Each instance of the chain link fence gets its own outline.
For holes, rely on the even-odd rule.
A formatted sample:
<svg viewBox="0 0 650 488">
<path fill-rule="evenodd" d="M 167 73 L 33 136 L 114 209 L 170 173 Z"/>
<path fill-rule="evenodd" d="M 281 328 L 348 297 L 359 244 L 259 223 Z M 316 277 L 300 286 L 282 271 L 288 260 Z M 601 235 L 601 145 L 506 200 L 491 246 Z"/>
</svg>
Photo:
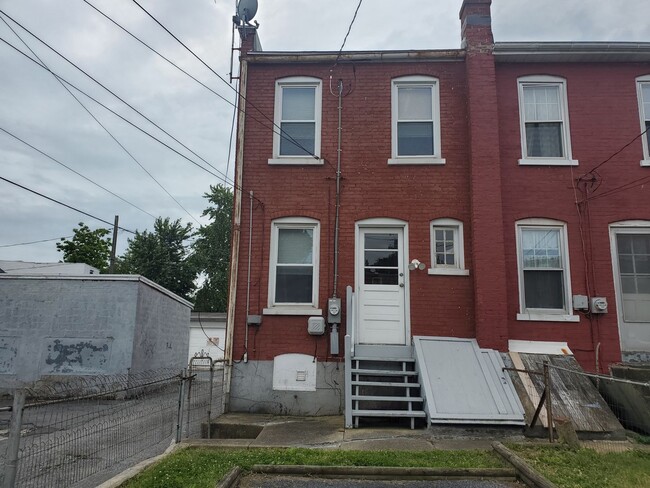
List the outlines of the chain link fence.
<svg viewBox="0 0 650 488">
<path fill-rule="evenodd" d="M 161 454 L 174 443 L 185 439 L 200 438 L 202 433 L 209 433 L 208 423 L 222 413 L 223 397 L 223 369 L 220 363 L 205 357 L 192 360 L 189 369 L 183 371 L 161 370 L 130 374 L 83 377 L 14 391 L 12 405 L 0 408 L 0 431 L 6 425 L 6 451 L 0 461 L 0 470 L 4 473 L 2 488 L 55 486 L 78 487 L 96 486 L 127 468 L 145 459 Z"/>
</svg>

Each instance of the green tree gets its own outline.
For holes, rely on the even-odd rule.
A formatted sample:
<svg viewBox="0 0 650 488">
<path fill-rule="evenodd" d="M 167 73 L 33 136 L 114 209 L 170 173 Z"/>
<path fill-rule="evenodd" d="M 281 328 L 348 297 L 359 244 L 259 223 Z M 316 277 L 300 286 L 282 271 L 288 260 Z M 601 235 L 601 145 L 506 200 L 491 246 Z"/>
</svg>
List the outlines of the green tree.
<svg viewBox="0 0 650 488">
<path fill-rule="evenodd" d="M 195 288 L 196 269 L 192 260 L 188 259 L 188 253 L 184 243 L 192 234 L 192 224 L 183 225 L 179 219 L 172 221 L 168 218 L 159 217 L 155 220 L 153 232 L 136 232 L 135 236 L 129 239 L 127 250 L 118 262 L 118 269 L 120 273 L 131 274 L 140 274 L 188 300 Z"/>
<path fill-rule="evenodd" d="M 109 263 L 111 244 L 111 238 L 104 237 L 110 234 L 109 229 L 101 228 L 92 230 L 81 221 L 76 228 L 73 229 L 73 237 L 70 239 L 61 238 L 61 242 L 56 243 L 57 250 L 63 253 L 63 262 L 68 263 L 84 263 L 97 268 L 103 273 L 107 271 Z"/>
<path fill-rule="evenodd" d="M 231 222 L 233 206 L 233 193 L 231 189 L 220 184 L 210 187 L 210 192 L 203 195 L 209 202 L 208 206 L 201 215 L 210 217 L 210 224 L 201 227 L 196 234 L 197 238 L 193 245 L 194 253 L 192 258 L 198 271 L 204 279 L 194 297 L 196 311 L 215 312 L 225 312 L 227 307 L 228 293 L 229 269 L 231 229 Z"/>
</svg>

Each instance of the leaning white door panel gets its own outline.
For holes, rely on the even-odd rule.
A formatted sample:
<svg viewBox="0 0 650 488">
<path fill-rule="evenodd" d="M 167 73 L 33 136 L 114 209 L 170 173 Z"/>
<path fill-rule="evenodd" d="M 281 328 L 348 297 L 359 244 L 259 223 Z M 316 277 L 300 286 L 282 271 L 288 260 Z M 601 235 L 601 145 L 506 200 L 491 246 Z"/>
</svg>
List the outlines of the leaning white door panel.
<svg viewBox="0 0 650 488">
<path fill-rule="evenodd" d="M 524 423 L 523 409 L 508 375 L 503 372 L 503 364 L 496 351 L 481 350 L 474 339 L 434 337 L 417 337 L 413 338 L 420 378 L 425 393 L 427 413 L 432 422 L 451 423 L 503 423 L 520 425 Z"/>
</svg>

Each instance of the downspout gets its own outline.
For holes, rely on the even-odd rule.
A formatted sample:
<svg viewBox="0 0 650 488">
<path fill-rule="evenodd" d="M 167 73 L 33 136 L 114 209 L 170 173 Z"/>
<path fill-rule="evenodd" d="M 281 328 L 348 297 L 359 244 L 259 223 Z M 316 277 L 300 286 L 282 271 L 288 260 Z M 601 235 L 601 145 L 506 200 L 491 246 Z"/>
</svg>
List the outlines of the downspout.
<svg viewBox="0 0 650 488">
<path fill-rule="evenodd" d="M 252 236 L 253 214 L 253 200 L 254 194 L 252 190 L 249 193 L 250 198 L 249 219 L 249 229 L 248 252 L 247 275 L 247 284 L 246 307 L 246 325 L 245 329 L 244 356 L 244 363 L 248 363 L 248 352 L 249 330 L 249 325 L 248 320 L 250 312 L 250 301 L 251 267 L 252 245 Z"/>
<path fill-rule="evenodd" d="M 338 82 L 338 109 L 337 160 L 336 183 L 335 223 L 334 238 L 334 266 L 333 289 L 333 297 L 337 298 L 338 272 L 339 244 L 339 225 L 340 203 L 340 191 L 341 169 L 341 150 L 342 128 L 342 104 L 343 82 L 340 78 Z"/>
<path fill-rule="evenodd" d="M 237 286 L 239 249 L 241 233 L 242 191 L 242 175 L 244 156 L 244 142 L 247 84 L 247 61 L 243 56 L 240 62 L 240 81 L 238 106 L 239 113 L 236 145 L 237 149 L 236 156 L 233 215 L 230 267 L 229 289 L 225 359 L 224 396 L 224 412 L 229 411 L 233 357 L 233 344 L 235 309 Z"/>
</svg>

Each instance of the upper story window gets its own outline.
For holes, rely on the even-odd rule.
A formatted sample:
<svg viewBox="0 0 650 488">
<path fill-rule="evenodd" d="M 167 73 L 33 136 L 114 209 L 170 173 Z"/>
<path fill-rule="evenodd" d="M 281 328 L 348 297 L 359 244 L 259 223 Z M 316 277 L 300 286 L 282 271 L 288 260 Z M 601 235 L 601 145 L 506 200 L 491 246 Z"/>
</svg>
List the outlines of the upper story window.
<svg viewBox="0 0 650 488">
<path fill-rule="evenodd" d="M 321 313 L 316 310 L 318 302 L 318 276 L 320 239 L 319 234 L 319 221 L 310 218 L 294 217 L 275 219 L 272 223 L 270 248 L 269 285 L 268 309 L 263 312 L 271 314 L 308 314 Z"/>
<path fill-rule="evenodd" d="M 462 222 L 457 220 L 444 218 L 431 221 L 431 267 L 428 271 L 429 274 L 436 275 L 468 275 L 469 271 L 465 269 L 464 257 L 463 226 Z"/>
<path fill-rule="evenodd" d="M 444 164 L 445 160 L 441 158 L 440 125 L 439 84 L 437 78 L 422 76 L 406 76 L 392 79 L 392 157 L 388 160 L 388 164 Z"/>
<path fill-rule="evenodd" d="M 527 76 L 518 79 L 519 103 L 522 156 L 518 163 L 524 165 L 577 165 L 578 161 L 572 160 L 566 89 L 566 81 L 562 78 L 547 76 Z"/>
<path fill-rule="evenodd" d="M 319 157 L 321 146 L 321 118 L 322 84 L 320 79 L 308 77 L 291 77 L 281 79 L 276 82 L 275 99 L 275 119 L 273 153 L 273 158 L 269 160 L 269 164 L 323 164 Z"/>
<path fill-rule="evenodd" d="M 562 222 L 545 219 L 526 219 L 517 222 L 517 251 L 519 275 L 520 313 L 516 318 L 523 320 L 577 321 L 580 317 L 572 315 L 570 277 L 566 231 L 566 225 Z"/>
<path fill-rule="evenodd" d="M 641 132 L 646 132 L 642 139 L 644 159 L 640 162 L 642 166 L 650 166 L 650 74 L 642 77 L 637 78 L 637 88 L 641 126 Z"/>
</svg>

